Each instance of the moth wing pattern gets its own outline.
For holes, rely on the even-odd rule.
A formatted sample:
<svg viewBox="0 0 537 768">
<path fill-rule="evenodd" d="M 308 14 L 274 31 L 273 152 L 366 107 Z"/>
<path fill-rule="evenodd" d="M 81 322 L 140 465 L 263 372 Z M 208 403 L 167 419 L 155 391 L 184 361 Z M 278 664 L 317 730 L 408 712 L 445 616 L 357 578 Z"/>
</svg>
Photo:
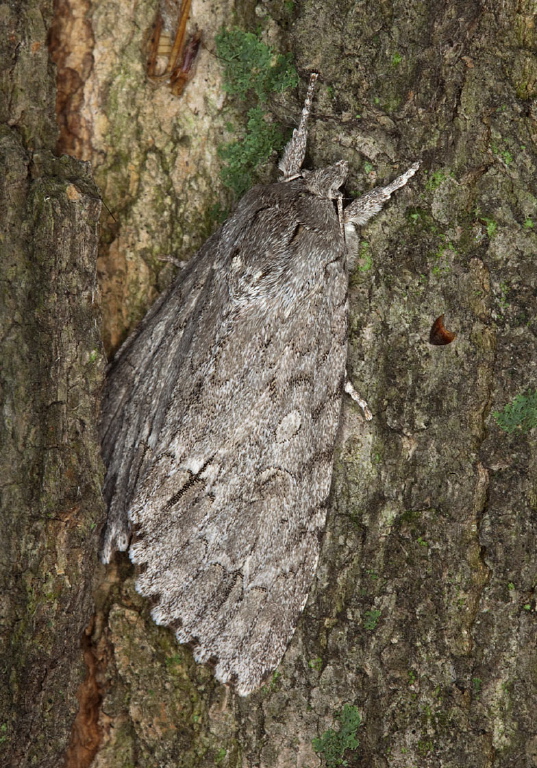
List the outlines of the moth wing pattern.
<svg viewBox="0 0 537 768">
<path fill-rule="evenodd" d="M 344 246 L 332 202 L 301 193 L 303 180 L 256 187 L 242 199 L 235 214 L 196 256 L 174 287 L 151 312 L 133 341 L 123 350 L 110 374 L 104 406 L 103 430 L 110 515 L 104 558 L 129 542 L 125 511 L 135 532 L 129 556 L 144 569 L 137 579 L 137 590 L 155 601 L 152 614 L 157 622 L 175 628 L 179 642 L 193 642 L 195 659 L 216 663 L 216 677 L 223 682 L 235 682 L 241 695 L 253 691 L 280 661 L 303 608 L 317 564 L 331 480 L 333 452 L 338 427 L 346 363 L 347 283 Z"/>
<path fill-rule="evenodd" d="M 184 327 L 211 271 L 212 246 L 216 232 L 197 254 L 196 263 L 187 264 L 178 281 L 161 294 L 144 318 L 116 354 L 108 370 L 101 408 L 102 455 L 107 470 L 104 488 L 104 496 L 108 506 L 108 515 L 101 555 L 103 562 L 108 563 L 116 550 L 125 551 L 129 546 L 131 528 L 128 518 L 128 508 L 141 468 L 144 452 L 160 397 L 169 385 L 166 378 L 175 350 L 180 346 Z"/>
<path fill-rule="evenodd" d="M 346 235 L 381 209 L 383 203 L 417 171 L 417 164 L 385 188 L 370 191 L 342 213 L 340 189 L 348 169 L 343 161 L 317 172 L 299 172 L 305 149 L 306 127 L 316 75 L 312 76 L 299 126 L 282 161 L 283 182 L 256 186 L 243 197 L 235 212 L 190 261 L 171 288 L 159 299 L 133 336 L 121 348 L 110 370 L 102 408 L 103 454 L 107 468 L 104 494 L 110 509 L 101 558 L 108 563 L 115 550 L 128 550 L 132 561 L 140 567 L 136 585 L 139 592 L 152 600 L 154 620 L 175 630 L 179 642 L 192 644 L 196 661 L 213 663 L 218 681 L 235 684 L 240 695 L 252 693 L 281 660 L 305 604 L 317 565 L 331 482 L 333 457 L 346 378 L 348 280 Z M 332 199 L 338 197 L 339 216 Z"/>
</svg>

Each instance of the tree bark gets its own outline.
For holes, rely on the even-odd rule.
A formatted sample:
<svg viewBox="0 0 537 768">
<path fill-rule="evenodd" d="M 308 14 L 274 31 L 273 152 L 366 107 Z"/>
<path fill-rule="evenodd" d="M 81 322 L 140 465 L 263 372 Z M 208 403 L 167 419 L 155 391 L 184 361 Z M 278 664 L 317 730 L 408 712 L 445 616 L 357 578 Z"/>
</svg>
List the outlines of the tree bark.
<svg viewBox="0 0 537 768">
<path fill-rule="evenodd" d="M 46 36 L 52 10 L 50 3 L 28 2 L 15 9 L 3 4 L 0 36 L 4 76 L 1 88 L 0 164 L 1 292 L 0 306 L 2 335 L 1 368 L 2 415 L 0 429 L 1 514 L 3 553 L 0 563 L 0 589 L 2 594 L 0 704 L 0 764 L 4 766 L 57 766 L 62 764 L 78 705 L 77 693 L 85 672 L 80 642 L 93 614 L 92 581 L 95 568 L 98 530 L 104 513 L 100 489 L 102 473 L 97 436 L 97 395 L 102 381 L 103 361 L 95 267 L 100 199 L 85 165 L 69 157 L 58 159 L 52 154 L 57 135 L 54 111 L 54 73 L 49 64 Z"/>
<path fill-rule="evenodd" d="M 333 499 L 316 581 L 303 617 L 278 673 L 259 693 L 241 700 L 195 663 L 169 632 L 149 619 L 149 607 L 135 592 L 127 557 L 101 575 L 96 597 L 97 613 L 84 655 L 91 671 L 79 692 L 81 706 L 67 764 L 117 767 L 362 765 L 365 768 L 537 767 L 534 713 L 537 710 L 535 560 L 535 435 L 501 432 L 491 413 L 535 384 L 537 274 L 536 97 L 537 95 L 535 5 L 532 2 L 193 2 L 191 23 L 203 28 L 204 47 L 195 78 L 180 99 L 146 79 L 144 61 L 156 7 L 145 0 L 125 5 L 116 0 L 58 5 L 52 46 L 58 69 L 63 147 L 90 161 L 112 216 L 106 216 L 100 255 L 106 343 L 113 350 L 173 275 L 173 265 L 158 260 L 171 253 L 181 259 L 202 243 L 213 225 L 207 212 L 215 202 L 229 203 L 217 180 L 217 147 L 231 118 L 220 79 L 213 34 L 223 22 L 251 28 L 260 23 L 266 40 L 293 53 L 299 73 L 320 72 L 306 166 L 315 168 L 345 158 L 350 165 L 349 195 L 390 179 L 419 158 L 421 173 L 360 233 L 360 262 L 352 277 L 349 372 L 355 386 L 368 399 L 375 419 L 363 423 L 356 406 L 346 402 L 334 482 Z M 7 467 L 27 479 L 9 510 L 20 508 L 23 522 L 4 517 L 27 555 L 4 567 L 12 585 L 7 634 L 15 645 L 10 659 L 16 680 L 5 719 L 15 734 L 31 734 L 43 750 L 52 728 L 44 694 L 68 692 L 61 704 L 54 700 L 55 750 L 71 726 L 75 680 L 80 679 L 80 638 L 91 608 L 88 585 L 94 567 L 95 536 L 78 521 L 98 520 L 95 414 L 90 408 L 99 372 L 80 356 L 69 369 L 71 342 L 56 348 L 47 334 L 72 322 L 79 349 L 98 349 L 89 295 L 74 290 L 68 296 L 42 277 L 52 267 L 20 255 L 41 235 L 33 234 L 19 212 L 16 260 L 23 271 L 16 284 L 11 276 L 9 317 L 27 317 L 34 306 L 48 308 L 36 323 L 14 321 L 11 358 L 29 375 L 21 381 L 10 373 L 24 419 L 14 429 Z M 80 194 L 88 233 L 97 213 L 91 198 L 59 165 L 43 164 L 45 175 L 28 181 L 28 153 L 37 117 L 29 110 L 22 130 L 8 129 L 9 147 L 18 139 L 17 211 L 39 196 L 54 167 L 54 203 L 65 217 L 73 204 L 67 195 L 72 182 Z M 49 421 L 65 401 L 45 385 L 35 359 L 75 371 L 86 420 L 85 442 L 56 440 L 47 453 Z M 79 549 L 64 549 L 75 600 L 70 617 L 46 581 L 60 538 L 46 538 L 44 531 L 67 530 Z M 76 456 L 69 501 L 37 503 L 44 480 L 55 473 L 42 457 Z M 331 754 L 315 751 L 312 741 L 334 728 L 344 705 L 356 707 L 362 718 L 358 746 L 341 738 Z M 76 484 L 87 491 L 74 525 L 46 519 L 46 510 L 74 508 Z M 273 101 L 275 117 L 289 124 L 299 115 L 301 94 Z M 444 347 L 429 344 L 432 321 L 443 314 L 456 339 Z M 18 620 L 28 604 L 32 572 L 41 578 L 37 611 L 26 625 Z M 50 85 L 37 104 L 46 113 L 46 138 L 37 145 L 50 147 L 53 135 Z M 29 431 L 32 441 L 23 463 L 15 454 Z M 21 756 L 31 737 L 17 735 Z M 80 255 L 63 270 L 81 270 Z"/>
</svg>

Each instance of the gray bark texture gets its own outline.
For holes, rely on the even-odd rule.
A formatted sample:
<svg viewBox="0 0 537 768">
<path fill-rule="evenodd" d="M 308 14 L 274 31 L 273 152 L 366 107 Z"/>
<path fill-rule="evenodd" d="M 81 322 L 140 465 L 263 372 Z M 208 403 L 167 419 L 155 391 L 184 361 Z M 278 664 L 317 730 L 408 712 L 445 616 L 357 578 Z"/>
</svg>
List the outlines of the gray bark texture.
<svg viewBox="0 0 537 768">
<path fill-rule="evenodd" d="M 537 353 L 537 49 L 536 4 L 532 0 L 419 2 L 328 0 L 245 2 L 194 0 L 190 20 L 203 30 L 203 45 L 194 79 L 180 98 L 146 79 L 145 54 L 157 8 L 153 0 L 58 1 L 50 41 L 57 73 L 62 148 L 90 163 L 111 215 L 104 216 L 99 263 L 106 347 L 113 351 L 173 276 L 174 267 L 161 256 L 189 257 L 212 231 L 211 205 L 229 202 L 219 183 L 217 147 L 241 121 L 240 107 L 225 97 L 213 37 L 222 24 L 260 30 L 265 41 L 292 54 L 303 83 L 299 93 L 273 99 L 274 119 L 296 126 L 308 72 L 320 72 L 305 166 L 315 169 L 345 158 L 350 164 L 349 198 L 392 178 L 418 159 L 422 167 L 406 191 L 360 232 L 360 256 L 351 280 L 349 375 L 375 414 L 367 424 L 354 403 L 345 402 L 328 521 L 314 587 L 284 660 L 265 688 L 243 700 L 215 681 L 209 668 L 195 665 L 189 651 L 149 618 L 149 605 L 133 589 L 134 571 L 126 556 L 97 571 L 92 523 L 99 519 L 98 483 L 102 480 L 95 445 L 95 387 L 101 371 L 89 286 L 93 284 L 91 249 L 97 207 L 79 165 L 43 158 L 55 139 L 52 111 L 54 96 L 44 47 L 32 49 L 52 23 L 49 6 L 33 4 L 19 17 L 4 4 L 2 22 L 33 26 L 24 38 L 5 36 L 11 116 L 3 118 L 4 182 L 13 224 L 3 283 L 3 378 L 5 410 L 2 441 L 5 557 L 2 561 L 4 661 L 2 698 L 6 765 L 56 765 L 77 708 L 75 689 L 82 676 L 81 638 L 91 613 L 90 579 L 97 572 L 96 613 L 85 642 L 86 680 L 78 690 L 79 710 L 66 765 L 116 768 L 353 766 L 363 768 L 537 768 L 536 519 L 536 435 L 501 431 L 491 414 L 535 384 Z M 446 347 L 429 344 L 430 325 L 441 314 L 457 338 Z M 360 712 L 359 745 L 343 730 L 348 712 Z M 79 250 L 60 245 L 71 238 L 86 245 Z M 71 183 L 80 196 L 74 219 Z M 35 49 L 41 58 L 30 67 L 26 59 Z"/>
<path fill-rule="evenodd" d="M 101 495 L 101 466 L 97 433 L 97 394 L 102 382 L 103 363 L 96 281 L 97 227 L 101 201 L 85 164 L 68 157 L 59 159 L 52 154 L 57 138 L 54 110 L 54 72 L 49 63 L 46 36 L 52 13 L 51 2 L 31 2 L 0 6 L 0 43 L 2 59 L 0 145 L 1 354 L 0 383 L 2 414 L 0 421 L 1 532 L 0 589 L 2 595 L 0 631 L 0 766 L 52 768 L 62 765 L 79 705 L 77 693 L 86 674 L 81 642 L 93 615 L 92 584 L 103 507 Z"/>
</svg>

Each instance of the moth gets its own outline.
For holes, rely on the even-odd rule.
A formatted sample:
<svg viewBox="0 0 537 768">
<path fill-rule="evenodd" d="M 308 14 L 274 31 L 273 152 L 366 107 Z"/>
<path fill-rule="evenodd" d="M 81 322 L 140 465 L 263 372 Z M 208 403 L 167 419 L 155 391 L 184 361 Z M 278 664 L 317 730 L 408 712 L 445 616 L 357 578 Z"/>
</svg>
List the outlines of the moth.
<svg viewBox="0 0 537 768">
<path fill-rule="evenodd" d="M 348 173 L 344 160 L 318 171 L 301 170 L 306 148 L 307 125 L 316 77 L 311 78 L 300 122 L 279 164 L 283 180 L 251 188 L 231 216 L 188 263 L 115 356 L 108 375 L 102 410 L 103 453 L 107 469 L 104 493 L 110 509 L 101 559 L 108 563 L 116 550 L 128 550 L 132 562 L 139 566 L 136 589 L 151 600 L 154 621 L 173 628 L 180 643 L 191 643 L 196 661 L 213 663 L 217 680 L 235 685 L 240 696 L 252 693 L 279 664 L 303 610 L 316 569 L 331 485 L 333 455 L 345 388 L 367 407 L 346 381 L 348 296 L 348 238 L 356 225 L 364 224 L 418 169 L 417 163 L 387 186 L 370 191 L 343 210 L 341 187 Z"/>
</svg>

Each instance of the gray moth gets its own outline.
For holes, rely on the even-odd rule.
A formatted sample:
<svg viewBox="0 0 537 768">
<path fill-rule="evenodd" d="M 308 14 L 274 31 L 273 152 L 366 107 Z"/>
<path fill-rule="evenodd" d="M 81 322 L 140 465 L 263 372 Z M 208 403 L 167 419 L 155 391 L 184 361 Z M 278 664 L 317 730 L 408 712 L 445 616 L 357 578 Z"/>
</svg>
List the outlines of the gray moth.
<svg viewBox="0 0 537 768">
<path fill-rule="evenodd" d="M 102 407 L 103 456 L 107 467 L 105 494 L 109 511 L 102 552 L 103 562 L 108 563 L 116 550 L 128 550 L 132 562 L 140 566 L 135 587 L 152 601 L 154 621 L 173 628 L 180 643 L 191 643 L 196 661 L 213 663 L 218 681 L 234 684 L 240 696 L 253 692 L 279 664 L 304 608 L 317 565 L 331 484 L 333 457 L 344 389 L 366 406 L 346 380 L 348 292 L 348 242 L 355 225 L 364 224 L 417 171 L 417 163 L 388 186 L 372 190 L 343 209 L 340 188 L 348 173 L 344 161 L 317 171 L 302 170 L 306 144 L 307 124 L 316 76 L 312 75 L 301 120 L 279 164 L 283 180 L 250 189 L 234 212 L 180 272 L 175 283 L 159 299 L 119 351 L 109 369 Z"/>
</svg>

